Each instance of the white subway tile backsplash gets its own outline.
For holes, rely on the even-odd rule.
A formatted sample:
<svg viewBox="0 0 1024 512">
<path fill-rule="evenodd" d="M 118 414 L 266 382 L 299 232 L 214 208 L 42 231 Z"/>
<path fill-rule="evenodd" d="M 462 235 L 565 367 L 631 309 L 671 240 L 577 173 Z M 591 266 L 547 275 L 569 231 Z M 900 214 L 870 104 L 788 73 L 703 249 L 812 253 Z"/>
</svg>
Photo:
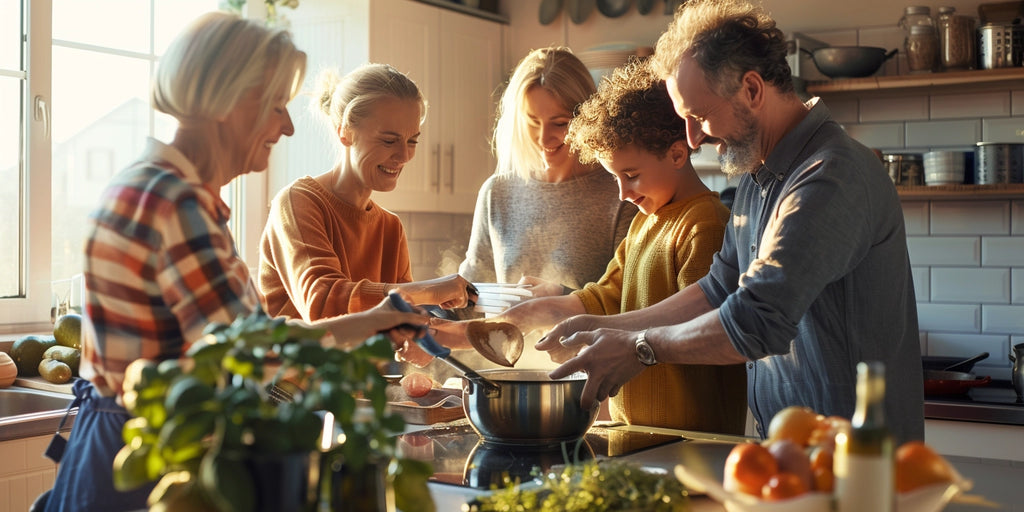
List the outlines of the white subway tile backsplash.
<svg viewBox="0 0 1024 512">
<path fill-rule="evenodd" d="M 1013 116 L 1024 116 L 1024 90 L 1019 90 L 1011 92 L 1011 101 L 1012 107 L 1011 111 Z"/>
<path fill-rule="evenodd" d="M 1008 351 L 1009 337 L 1004 335 L 961 334 L 949 333 L 934 333 L 929 333 L 928 342 L 928 355 L 960 357 L 967 358 L 985 352 L 989 353 L 989 357 L 977 363 L 975 367 L 1005 368 L 1009 367 L 1007 358 L 1000 356 Z"/>
<path fill-rule="evenodd" d="M 968 302 L 1006 304 L 1010 303 L 1010 269 L 958 268 L 949 268 L 937 267 L 931 269 L 930 279 L 931 302 L 956 302 L 961 303 Z"/>
<path fill-rule="evenodd" d="M 965 266 L 978 266 L 980 262 L 980 242 L 978 237 L 926 237 L 914 236 L 908 238 L 908 247 L 911 261 L 914 266 L 926 265 Z"/>
<path fill-rule="evenodd" d="M 1017 268 L 1011 270 L 1011 302 L 1014 304 L 1024 304 L 1024 269 Z"/>
<path fill-rule="evenodd" d="M 982 266 L 1024 267 L 1024 237 L 1006 237 L 984 236 L 981 241 L 982 245 Z"/>
<path fill-rule="evenodd" d="M 934 120 L 964 118 L 975 118 L 993 116 L 1009 116 L 1011 109 L 1011 101 L 1009 93 L 1005 91 L 985 93 L 930 96 L 930 118 Z"/>
<path fill-rule="evenodd" d="M 1024 118 L 1019 117 L 1015 118 L 989 119 L 983 120 L 982 127 L 982 138 L 978 140 L 984 142 L 1007 143 L 1024 143 Z"/>
<path fill-rule="evenodd" d="M 1007 334 L 1024 332 L 1024 305 L 982 305 L 982 332 L 989 334 L 998 334 L 1003 333 Z"/>
<path fill-rule="evenodd" d="M 919 302 L 917 306 L 919 323 L 919 329 L 923 331 L 929 331 L 929 351 L 931 331 L 941 331 L 965 333 L 977 333 L 981 331 L 981 306 L 968 304 L 943 304 L 923 303 Z"/>
<path fill-rule="evenodd" d="M 933 201 L 930 214 L 930 234 L 935 235 L 1002 235 L 1009 234 L 1010 220 L 1010 204 L 1006 201 Z"/>
<path fill-rule="evenodd" d="M 899 97 L 897 98 L 870 98 L 862 99 L 860 103 L 860 121 L 865 123 L 870 122 L 881 122 L 915 120 L 923 120 L 928 119 L 928 97 L 912 97 L 908 98 Z"/>
<path fill-rule="evenodd" d="M 834 118 L 839 124 L 853 123 L 857 123 L 859 119 L 858 111 L 859 102 L 855 99 L 831 99 L 825 104 Z"/>
<path fill-rule="evenodd" d="M 912 275 L 916 299 L 920 302 L 925 302 L 930 300 L 930 267 L 924 266 L 919 267 L 912 267 Z"/>
<path fill-rule="evenodd" d="M 930 205 L 928 201 L 902 201 L 902 209 L 904 214 L 905 228 L 907 235 L 929 235 L 929 217 Z"/>
<path fill-rule="evenodd" d="M 935 148 L 940 147 L 970 145 L 979 141 L 981 136 L 981 120 L 973 120 L 941 121 L 911 122 L 906 123 L 906 143 L 908 147 L 918 146 Z"/>
<path fill-rule="evenodd" d="M 862 144 L 868 147 L 884 150 L 895 149 L 901 149 L 905 147 L 904 123 L 874 123 L 872 124 L 862 124 L 846 126 L 846 130 L 849 135 Z"/>
<path fill-rule="evenodd" d="M 1013 200 L 1011 206 L 1011 235 L 1024 235 L 1024 200 Z"/>
</svg>

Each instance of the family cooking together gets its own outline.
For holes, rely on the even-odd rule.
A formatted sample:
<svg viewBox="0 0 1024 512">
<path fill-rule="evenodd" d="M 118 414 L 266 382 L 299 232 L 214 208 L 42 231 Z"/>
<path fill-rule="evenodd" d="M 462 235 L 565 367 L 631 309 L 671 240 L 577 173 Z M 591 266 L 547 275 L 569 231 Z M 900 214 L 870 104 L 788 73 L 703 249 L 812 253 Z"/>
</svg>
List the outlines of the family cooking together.
<svg viewBox="0 0 1024 512">
<path fill-rule="evenodd" d="M 818 97 L 803 103 L 792 88 L 784 34 L 760 6 L 740 0 L 693 0 L 680 7 L 649 59 L 632 61 L 595 84 L 585 66 L 565 47 L 532 50 L 515 68 L 499 102 L 492 144 L 499 165 L 479 191 L 468 249 L 457 275 L 414 281 L 405 231 L 398 216 L 374 203 L 372 193 L 392 191 L 414 153 L 427 106 L 416 83 L 390 65 L 369 63 L 343 76 L 328 70 L 317 77 L 313 101 L 334 132 L 338 157 L 331 170 L 299 179 L 275 195 L 261 243 L 257 282 L 236 252 L 220 190 L 239 175 L 266 170 L 273 144 L 295 132 L 287 107 L 303 83 L 307 60 L 286 32 L 225 13 L 207 13 L 185 28 L 161 59 L 152 86 L 152 105 L 180 122 L 171 142 L 150 140 L 140 159 L 115 177 L 102 196 L 85 249 L 87 297 L 82 376 L 74 387 L 79 410 L 55 483 L 40 511 L 143 509 L 151 487 L 120 493 L 112 485 L 112 460 L 123 444 L 122 425 L 131 417 L 119 402 L 126 369 L 135 359 L 179 359 L 210 322 L 227 322 L 257 309 L 327 331 L 322 344 L 353 347 L 378 332 L 388 332 L 400 359 L 421 367 L 433 359 L 414 343 L 427 330 L 451 349 L 470 349 L 464 322 L 396 311 L 387 294 L 396 292 L 413 304 L 469 312 L 479 295 L 472 282 L 529 284 L 534 295 L 497 316 L 523 331 L 544 333 L 535 347 L 560 364 L 551 378 L 586 372 L 584 408 L 608 400 L 612 419 L 632 424 L 742 434 L 749 409 L 763 438 L 773 414 L 790 405 L 807 406 L 824 415 L 853 416 L 858 361 L 882 361 L 886 367 L 885 420 L 897 442 L 924 438 L 916 306 L 899 197 L 877 156 L 847 135 Z M 700 147 L 717 152 L 724 173 L 738 181 L 731 212 L 696 174 L 689 156 Z"/>
</svg>

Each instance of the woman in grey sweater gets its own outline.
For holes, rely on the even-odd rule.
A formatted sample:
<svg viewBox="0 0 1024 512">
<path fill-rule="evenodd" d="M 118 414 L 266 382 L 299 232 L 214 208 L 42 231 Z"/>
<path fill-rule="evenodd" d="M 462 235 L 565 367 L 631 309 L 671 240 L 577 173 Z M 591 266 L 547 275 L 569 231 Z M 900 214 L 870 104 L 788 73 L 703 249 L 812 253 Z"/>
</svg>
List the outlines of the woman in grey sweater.
<svg viewBox="0 0 1024 512">
<path fill-rule="evenodd" d="M 562 294 L 601 278 L 637 210 L 632 203 L 619 201 L 616 180 L 598 165 L 581 163 L 564 140 L 570 122 L 578 105 L 596 91 L 594 82 L 585 66 L 568 48 L 552 47 L 532 51 L 518 64 L 501 98 L 492 144 L 498 159 L 497 171 L 482 186 L 477 199 L 471 236 L 465 260 L 460 265 L 459 274 L 473 282 L 532 283 L 534 296 Z"/>
</svg>

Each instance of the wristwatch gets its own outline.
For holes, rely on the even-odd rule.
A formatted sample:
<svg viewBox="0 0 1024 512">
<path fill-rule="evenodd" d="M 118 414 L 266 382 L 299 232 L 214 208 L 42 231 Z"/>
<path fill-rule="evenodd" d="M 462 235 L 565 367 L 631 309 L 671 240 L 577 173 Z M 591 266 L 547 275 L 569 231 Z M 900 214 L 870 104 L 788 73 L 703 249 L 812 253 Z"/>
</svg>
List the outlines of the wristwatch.
<svg viewBox="0 0 1024 512">
<path fill-rule="evenodd" d="M 653 350 L 649 343 L 646 340 L 646 335 L 647 329 L 641 331 L 636 340 L 635 345 L 635 352 L 640 362 L 647 366 L 652 366 L 658 363 Z"/>
</svg>

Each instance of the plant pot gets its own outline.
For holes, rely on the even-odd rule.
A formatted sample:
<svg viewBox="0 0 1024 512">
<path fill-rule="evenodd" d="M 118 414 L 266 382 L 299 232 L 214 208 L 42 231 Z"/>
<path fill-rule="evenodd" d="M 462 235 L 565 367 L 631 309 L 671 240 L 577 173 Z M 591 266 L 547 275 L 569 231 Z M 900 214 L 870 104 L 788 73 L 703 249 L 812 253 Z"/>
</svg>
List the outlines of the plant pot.
<svg viewBox="0 0 1024 512">
<path fill-rule="evenodd" d="M 319 496 L 320 504 L 317 510 L 330 510 L 334 512 L 396 512 L 394 495 L 387 478 L 387 469 L 389 461 L 369 462 L 362 467 L 355 469 L 344 463 L 343 457 L 337 452 L 324 453 L 321 462 L 321 470 Z"/>
<path fill-rule="evenodd" d="M 289 510 L 299 511 L 307 509 L 310 502 L 308 495 L 310 457 L 308 453 L 293 453 L 295 454 L 275 455 L 249 454 L 243 458 L 244 463 L 249 469 L 256 489 L 256 512 L 271 512 Z"/>
</svg>

